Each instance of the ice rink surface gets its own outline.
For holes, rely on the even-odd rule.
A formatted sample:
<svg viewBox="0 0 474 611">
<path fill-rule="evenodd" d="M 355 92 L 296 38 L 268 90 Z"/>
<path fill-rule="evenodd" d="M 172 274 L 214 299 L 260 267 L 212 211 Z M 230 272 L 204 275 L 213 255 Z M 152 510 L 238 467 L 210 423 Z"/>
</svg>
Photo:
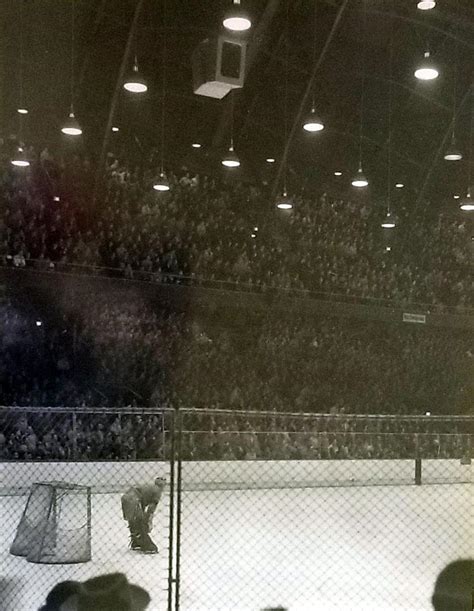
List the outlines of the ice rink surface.
<svg viewBox="0 0 474 611">
<path fill-rule="evenodd" d="M 473 487 L 470 483 L 449 485 L 338 487 L 270 490 L 232 490 L 183 492 L 181 546 L 181 609 L 185 611 L 212 611 L 232 609 L 255 611 L 280 604 L 291 611 L 316 610 L 429 610 L 434 581 L 440 570 L 453 559 L 474 556 Z M 84 564 L 66 565 L 38 565 L 10 555 L 8 550 L 27 497 L 0 496 L 0 610 L 5 611 L 36 611 L 53 585 L 64 578 L 82 580 L 104 572 L 124 571 L 129 579 L 145 587 L 152 596 L 151 611 L 167 609 L 168 528 L 166 503 L 162 503 L 156 516 L 153 536 L 162 552 L 157 556 L 140 555 L 127 549 L 128 532 L 120 511 L 120 496 L 116 494 L 96 494 L 92 501 L 92 561 Z"/>
</svg>

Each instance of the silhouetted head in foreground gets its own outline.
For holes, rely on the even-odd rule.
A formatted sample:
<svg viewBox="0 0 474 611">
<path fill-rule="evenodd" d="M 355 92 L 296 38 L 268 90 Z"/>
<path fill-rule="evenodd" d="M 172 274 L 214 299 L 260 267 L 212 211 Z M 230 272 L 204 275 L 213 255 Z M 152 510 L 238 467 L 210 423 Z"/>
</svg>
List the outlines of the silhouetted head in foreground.
<svg viewBox="0 0 474 611">
<path fill-rule="evenodd" d="M 435 587 L 432 598 L 433 607 L 435 611 L 470 611 L 474 608 L 473 603 L 474 575 L 474 560 L 470 559 L 464 559 L 452 562 L 443 569 L 436 580 Z"/>
<path fill-rule="evenodd" d="M 150 601 L 150 596 L 143 588 L 129 583 L 125 575 L 121 573 L 113 573 L 92 578 L 82 583 L 73 581 L 62 582 L 56 585 L 47 596 L 46 603 L 39 611 L 143 611 L 147 608 Z"/>
</svg>

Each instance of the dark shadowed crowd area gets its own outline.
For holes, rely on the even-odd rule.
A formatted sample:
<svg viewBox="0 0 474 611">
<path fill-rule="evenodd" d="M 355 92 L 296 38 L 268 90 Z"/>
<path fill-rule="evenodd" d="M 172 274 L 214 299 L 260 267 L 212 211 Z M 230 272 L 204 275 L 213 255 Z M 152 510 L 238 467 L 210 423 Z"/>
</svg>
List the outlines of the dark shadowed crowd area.
<svg viewBox="0 0 474 611">
<path fill-rule="evenodd" d="M 184 451 L 188 458 L 226 458 L 312 457 L 325 458 L 388 457 L 412 455 L 418 451 L 430 456 L 465 455 L 467 444 L 468 424 L 444 421 L 439 429 L 435 417 L 470 413 L 473 356 L 470 336 L 465 331 L 331 317 L 290 319 L 281 314 L 238 314 L 225 328 L 212 320 L 170 311 L 140 299 L 134 291 L 119 290 L 91 296 L 89 304 L 82 302 L 74 291 L 67 294 L 56 318 L 42 317 L 40 307 L 28 312 L 9 299 L 1 309 L 2 338 L 0 368 L 3 404 L 31 408 L 29 414 L 10 412 L 0 420 L 0 452 L 4 458 L 150 458 L 164 455 L 166 444 L 161 417 L 127 414 L 129 407 L 226 409 L 230 411 L 218 421 L 193 416 L 188 422 L 192 434 L 185 438 Z M 46 414 L 34 406 L 77 407 L 77 420 L 73 423 L 70 415 Z M 290 411 L 320 415 L 318 420 L 292 421 L 276 414 Z M 240 410 L 272 411 L 276 420 L 244 418 Z M 114 415 L 81 414 L 80 407 L 116 408 Z M 359 421 L 352 414 L 385 414 L 396 418 Z M 287 428 L 278 430 L 279 417 Z"/>
</svg>

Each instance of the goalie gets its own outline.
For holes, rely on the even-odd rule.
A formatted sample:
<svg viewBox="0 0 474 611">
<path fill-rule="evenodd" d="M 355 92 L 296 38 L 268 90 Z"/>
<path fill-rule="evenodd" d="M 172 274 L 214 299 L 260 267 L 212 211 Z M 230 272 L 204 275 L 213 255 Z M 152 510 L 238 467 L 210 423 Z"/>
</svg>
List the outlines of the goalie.
<svg viewBox="0 0 474 611">
<path fill-rule="evenodd" d="M 132 487 L 125 492 L 121 498 L 122 511 L 124 519 L 127 520 L 130 532 L 130 545 L 132 550 L 137 550 L 147 553 L 158 553 L 158 549 L 156 545 L 152 540 L 149 534 L 153 527 L 153 517 L 157 506 L 161 498 L 166 481 L 164 478 L 158 477 L 153 484 Z"/>
</svg>

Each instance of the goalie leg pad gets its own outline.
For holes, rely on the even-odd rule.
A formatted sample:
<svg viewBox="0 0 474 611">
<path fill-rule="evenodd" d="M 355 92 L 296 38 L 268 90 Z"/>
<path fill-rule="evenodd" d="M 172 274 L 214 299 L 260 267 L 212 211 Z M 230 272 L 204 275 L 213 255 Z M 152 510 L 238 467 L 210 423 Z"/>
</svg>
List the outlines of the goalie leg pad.
<svg viewBox="0 0 474 611">
<path fill-rule="evenodd" d="M 130 523 L 134 523 L 141 522 L 145 520 L 144 514 L 140 500 L 137 494 L 133 491 L 128 491 L 123 495 L 121 499 L 122 511 L 124 519 Z"/>
</svg>

